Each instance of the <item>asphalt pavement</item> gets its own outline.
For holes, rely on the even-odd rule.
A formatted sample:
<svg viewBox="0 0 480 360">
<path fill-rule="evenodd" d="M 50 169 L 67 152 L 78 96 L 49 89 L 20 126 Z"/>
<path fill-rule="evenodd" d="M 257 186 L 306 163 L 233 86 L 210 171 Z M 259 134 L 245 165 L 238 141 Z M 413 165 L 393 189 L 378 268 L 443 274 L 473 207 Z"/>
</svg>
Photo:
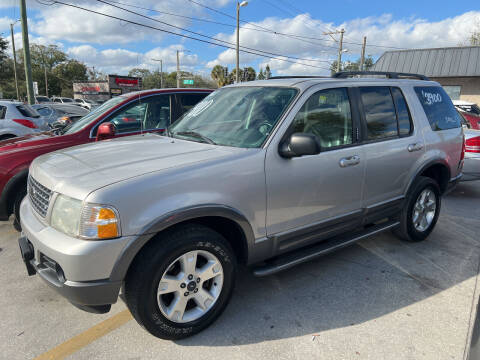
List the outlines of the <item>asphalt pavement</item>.
<svg viewBox="0 0 480 360">
<path fill-rule="evenodd" d="M 421 243 L 403 243 L 389 233 L 379 235 L 337 252 L 267 278 L 255 278 L 248 269 L 241 269 L 232 301 L 223 314 L 210 328 L 191 338 L 179 341 L 164 341 L 151 336 L 134 321 L 121 300 L 114 305 L 110 313 L 102 315 L 91 314 L 78 310 L 44 284 L 38 276 L 28 277 L 19 253 L 17 241 L 18 234 L 9 223 L 0 223 L 0 347 L 0 359 L 43 359 L 67 357 L 73 359 L 303 359 L 465 359 L 479 295 L 478 282 L 480 247 L 480 180 L 462 183 L 444 199 L 438 224 L 428 240 Z"/>
</svg>

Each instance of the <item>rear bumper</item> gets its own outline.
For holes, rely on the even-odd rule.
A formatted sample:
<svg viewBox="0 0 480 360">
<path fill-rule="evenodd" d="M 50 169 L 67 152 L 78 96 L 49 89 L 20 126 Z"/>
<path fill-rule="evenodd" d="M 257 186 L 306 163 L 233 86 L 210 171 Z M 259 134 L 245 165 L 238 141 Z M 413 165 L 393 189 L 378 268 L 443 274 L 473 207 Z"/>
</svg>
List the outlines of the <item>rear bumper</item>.
<svg viewBox="0 0 480 360">
<path fill-rule="evenodd" d="M 446 195 L 449 193 L 454 190 L 458 183 L 461 179 L 463 177 L 463 173 L 461 173 L 454 178 L 450 179 L 449 183 L 448 184 L 447 188 L 444 194 L 442 195 Z"/>
</svg>

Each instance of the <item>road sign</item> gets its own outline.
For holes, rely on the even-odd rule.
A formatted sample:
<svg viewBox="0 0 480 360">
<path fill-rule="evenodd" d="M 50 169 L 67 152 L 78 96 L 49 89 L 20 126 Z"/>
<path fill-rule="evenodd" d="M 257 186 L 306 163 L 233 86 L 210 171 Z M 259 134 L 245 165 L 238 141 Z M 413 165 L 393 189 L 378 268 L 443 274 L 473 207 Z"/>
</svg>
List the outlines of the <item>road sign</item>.
<svg viewBox="0 0 480 360">
<path fill-rule="evenodd" d="M 184 79 L 183 82 L 184 85 L 192 85 L 194 84 L 194 80 L 192 79 Z"/>
</svg>

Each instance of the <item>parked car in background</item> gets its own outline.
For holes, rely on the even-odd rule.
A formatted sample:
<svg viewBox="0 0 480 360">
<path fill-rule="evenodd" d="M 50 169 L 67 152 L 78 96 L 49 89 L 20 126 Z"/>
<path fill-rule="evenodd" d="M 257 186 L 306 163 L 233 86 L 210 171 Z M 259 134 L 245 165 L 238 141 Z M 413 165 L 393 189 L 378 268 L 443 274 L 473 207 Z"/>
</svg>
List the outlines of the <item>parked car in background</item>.
<svg viewBox="0 0 480 360">
<path fill-rule="evenodd" d="M 238 264 L 255 266 L 254 275 L 261 276 L 273 274 L 390 229 L 402 240 L 413 243 L 425 240 L 434 228 L 440 212 L 442 195 L 454 186 L 462 174 L 464 140 L 460 120 L 448 95 L 437 82 L 413 79 L 426 77 L 410 74 L 408 79 L 398 79 L 399 74 L 385 73 L 388 79 L 348 78 L 353 72 L 327 78 L 287 78 L 246 82 L 221 88 L 207 97 L 168 129 L 168 137 L 149 134 L 65 149 L 36 158 L 30 168 L 29 195 L 21 205 L 22 234 L 19 243 L 29 276 L 36 273 L 54 289 L 82 309 L 94 312 L 108 312 L 121 291 L 132 316 L 152 335 L 166 339 L 180 339 L 197 333 L 215 321 L 226 307 L 233 293 Z M 323 301 L 342 301 L 334 297 Z"/>
<path fill-rule="evenodd" d="M 453 103 L 455 106 L 462 114 L 465 118 L 470 124 L 472 129 L 480 130 L 480 109 L 478 105 L 474 103 L 460 100 L 453 100 Z"/>
<path fill-rule="evenodd" d="M 74 99 L 75 103 L 89 110 L 90 110 L 95 107 L 101 105 L 97 103 L 86 99 Z"/>
<path fill-rule="evenodd" d="M 0 221 L 8 220 L 10 215 L 15 214 L 14 225 L 19 230 L 19 209 L 20 203 L 26 193 L 26 187 L 30 163 L 38 156 L 52 151 L 80 144 L 147 132 L 163 133 L 166 127 L 182 115 L 191 107 L 213 91 L 209 89 L 162 89 L 128 93 L 109 100 L 79 120 L 60 130 L 40 133 L 19 138 L 0 141 Z"/>
<path fill-rule="evenodd" d="M 38 112 L 29 105 L 16 101 L 0 101 L 0 141 L 11 138 L 22 136 L 36 132 L 49 130 L 48 124 Z"/>
<path fill-rule="evenodd" d="M 466 180 L 476 179 L 480 180 L 480 130 L 470 129 L 464 129 L 465 141 L 465 149 L 464 170 Z"/>
<path fill-rule="evenodd" d="M 37 104 L 31 106 L 45 119 L 45 121 L 53 127 L 62 127 L 76 121 L 90 112 L 85 108 L 74 105 L 59 103 L 55 103 L 51 102 L 53 103 Z"/>
<path fill-rule="evenodd" d="M 52 97 L 51 100 L 52 102 L 59 103 L 75 103 L 73 99 L 72 98 L 64 97 Z"/>
<path fill-rule="evenodd" d="M 47 103 L 51 103 L 50 97 L 49 99 L 47 96 L 35 96 L 35 102 L 36 104 Z"/>
</svg>

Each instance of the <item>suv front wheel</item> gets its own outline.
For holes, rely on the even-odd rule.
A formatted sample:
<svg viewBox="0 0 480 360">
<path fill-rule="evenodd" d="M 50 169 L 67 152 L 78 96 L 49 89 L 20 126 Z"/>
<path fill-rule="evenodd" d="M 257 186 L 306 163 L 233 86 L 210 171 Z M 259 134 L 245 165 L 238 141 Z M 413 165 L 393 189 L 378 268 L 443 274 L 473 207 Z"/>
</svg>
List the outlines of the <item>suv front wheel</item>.
<svg viewBox="0 0 480 360">
<path fill-rule="evenodd" d="M 419 177 L 413 183 L 405 201 L 405 205 L 400 215 L 400 226 L 393 231 L 397 236 L 406 241 L 415 242 L 421 241 L 427 238 L 432 231 L 438 219 L 441 205 L 441 193 L 438 185 L 433 179 L 426 177 Z"/>
<path fill-rule="evenodd" d="M 234 287 L 236 267 L 236 260 L 230 245 L 223 236 L 209 228 L 201 225 L 189 225 L 179 227 L 158 236 L 153 243 L 144 248 L 135 260 L 126 278 L 124 292 L 127 305 L 135 319 L 148 331 L 153 335 L 163 339 L 181 339 L 199 332 L 211 324 L 225 308 L 231 296 Z"/>
</svg>

